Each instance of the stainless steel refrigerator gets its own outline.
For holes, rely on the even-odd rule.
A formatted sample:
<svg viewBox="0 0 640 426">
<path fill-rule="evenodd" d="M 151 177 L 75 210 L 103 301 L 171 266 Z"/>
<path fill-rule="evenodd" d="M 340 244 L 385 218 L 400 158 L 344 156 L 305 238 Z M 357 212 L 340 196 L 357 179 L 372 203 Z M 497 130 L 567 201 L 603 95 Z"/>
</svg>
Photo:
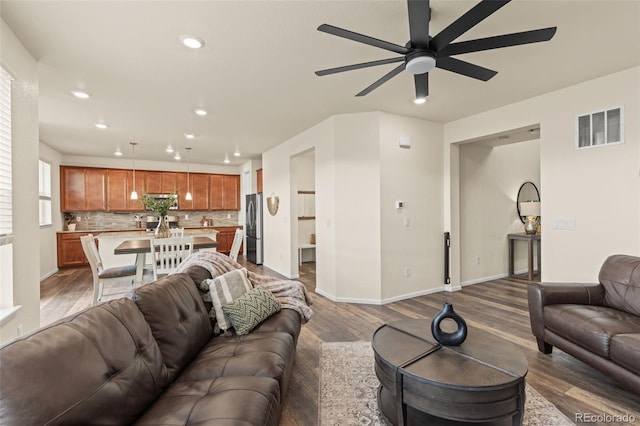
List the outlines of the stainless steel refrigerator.
<svg viewBox="0 0 640 426">
<path fill-rule="evenodd" d="M 247 250 L 247 259 L 256 264 L 263 264 L 263 235 L 262 196 L 261 192 L 256 194 L 250 194 L 246 195 L 246 203 L 245 226 Z"/>
</svg>

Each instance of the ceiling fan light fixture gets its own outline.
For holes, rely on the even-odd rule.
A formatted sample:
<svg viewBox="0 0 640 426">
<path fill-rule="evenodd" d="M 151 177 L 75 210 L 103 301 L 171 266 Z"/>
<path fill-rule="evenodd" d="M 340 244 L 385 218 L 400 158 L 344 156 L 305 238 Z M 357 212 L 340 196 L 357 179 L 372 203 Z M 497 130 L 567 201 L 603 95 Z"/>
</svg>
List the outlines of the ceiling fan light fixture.
<svg viewBox="0 0 640 426">
<path fill-rule="evenodd" d="M 407 61 L 406 66 L 406 71 L 414 75 L 427 73 L 434 68 L 436 64 L 436 60 L 433 56 L 427 55 L 419 55 L 421 56 L 416 56 Z"/>
</svg>

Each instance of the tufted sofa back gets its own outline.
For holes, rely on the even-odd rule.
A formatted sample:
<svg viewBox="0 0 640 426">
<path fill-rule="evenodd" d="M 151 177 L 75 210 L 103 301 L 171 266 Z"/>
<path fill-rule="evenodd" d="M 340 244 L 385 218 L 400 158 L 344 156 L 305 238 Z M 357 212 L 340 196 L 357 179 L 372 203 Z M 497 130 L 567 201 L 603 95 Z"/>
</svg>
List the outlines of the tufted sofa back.
<svg viewBox="0 0 640 426">
<path fill-rule="evenodd" d="M 130 299 L 120 299 L 93 307 L 9 343 L 0 349 L 0 425 L 86 424 L 87 419 L 99 419 L 102 425 L 122 425 L 132 423 L 151 405 L 169 384 L 169 374 L 164 364 L 160 350 L 142 314 Z"/>
<path fill-rule="evenodd" d="M 606 259 L 601 268 L 599 275 L 599 280 L 605 290 L 604 305 L 636 315 L 640 316 L 640 257 L 625 255 L 612 255 Z"/>
</svg>

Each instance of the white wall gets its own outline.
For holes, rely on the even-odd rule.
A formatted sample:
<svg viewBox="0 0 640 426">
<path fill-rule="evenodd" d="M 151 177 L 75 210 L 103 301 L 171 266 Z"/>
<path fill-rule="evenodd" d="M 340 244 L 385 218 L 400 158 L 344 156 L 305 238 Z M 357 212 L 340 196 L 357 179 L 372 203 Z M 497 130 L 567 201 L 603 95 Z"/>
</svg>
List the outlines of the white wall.
<svg viewBox="0 0 640 426">
<path fill-rule="evenodd" d="M 518 191 L 522 183 L 529 181 L 533 182 L 541 193 L 542 202 L 546 202 L 540 183 L 540 141 L 534 140 L 493 147 L 479 142 L 461 145 L 459 158 L 460 170 L 460 275 L 462 283 L 484 281 L 508 274 L 508 246 L 506 234 L 524 232 L 523 225 L 518 215 L 516 201 Z M 527 269 L 527 255 L 526 244 L 516 242 L 515 271 Z M 480 264 L 476 263 L 476 257 L 480 257 Z"/>
<path fill-rule="evenodd" d="M 38 75 L 37 63 L 15 36 L 4 20 L 0 20 L 0 64 L 16 78 L 12 84 L 12 140 L 13 226 L 14 235 L 13 250 L 13 273 L 14 283 L 13 290 L 14 304 L 22 306 L 14 318 L 6 322 L 0 329 L 0 343 L 16 338 L 19 327 L 28 332 L 39 327 L 39 305 L 40 289 L 39 285 L 40 257 L 39 238 L 33 238 L 39 233 L 38 192 L 39 131 L 38 124 Z"/>
<path fill-rule="evenodd" d="M 386 302 L 443 289 L 444 280 L 443 217 L 443 151 L 441 142 L 443 138 L 443 126 L 438 123 L 384 113 L 380 113 L 380 183 L 381 191 L 380 204 L 381 224 L 382 300 Z M 411 149 L 399 148 L 400 137 L 407 137 L 411 142 Z M 399 200 L 404 202 L 405 208 L 395 209 L 395 203 Z M 405 268 L 409 268 L 410 276 L 405 277 Z"/>
<path fill-rule="evenodd" d="M 57 249 L 56 232 L 62 230 L 62 217 L 60 211 L 60 166 L 62 159 L 62 155 L 44 143 L 39 143 L 39 158 L 51 165 L 51 186 L 52 192 L 51 196 L 52 222 L 52 226 L 40 227 L 40 278 L 41 280 L 51 275 L 57 271 Z"/>
<path fill-rule="evenodd" d="M 606 257 L 615 253 L 640 255 L 640 131 L 637 118 L 640 114 L 640 66 L 626 70 L 500 108 L 445 124 L 445 145 L 448 150 L 450 144 L 515 128 L 520 128 L 531 123 L 540 123 L 541 133 L 540 143 L 541 185 L 544 190 L 542 209 L 542 280 L 547 281 L 596 281 L 599 269 Z M 580 150 L 575 150 L 575 119 L 577 115 L 623 105 L 625 144 Z M 557 219 L 576 219 L 576 229 L 572 231 L 554 230 L 552 224 Z M 451 204 L 456 203 L 459 198 L 456 188 L 451 186 Z M 450 218 L 452 232 L 459 232 L 460 224 Z M 448 178 L 457 179 L 453 172 Z"/>
<path fill-rule="evenodd" d="M 292 157 L 315 147 L 316 229 L 316 291 L 334 300 L 367 303 L 380 303 L 442 288 L 443 254 L 442 246 L 443 218 L 443 170 L 442 125 L 378 112 L 335 116 L 311 128 L 263 154 L 263 175 L 266 187 L 280 197 L 280 212 L 275 216 L 265 215 L 265 265 L 289 276 L 297 275 L 297 254 L 295 250 L 296 232 L 290 220 L 298 212 L 291 200 L 298 188 Z M 411 228 L 405 228 L 403 219 L 399 221 L 393 203 L 398 197 L 403 198 L 408 207 L 408 214 L 414 213 Z M 416 147 L 409 152 L 397 150 L 397 141 L 400 136 L 410 136 Z M 413 269 L 412 277 L 404 279 L 404 264 Z"/>
</svg>

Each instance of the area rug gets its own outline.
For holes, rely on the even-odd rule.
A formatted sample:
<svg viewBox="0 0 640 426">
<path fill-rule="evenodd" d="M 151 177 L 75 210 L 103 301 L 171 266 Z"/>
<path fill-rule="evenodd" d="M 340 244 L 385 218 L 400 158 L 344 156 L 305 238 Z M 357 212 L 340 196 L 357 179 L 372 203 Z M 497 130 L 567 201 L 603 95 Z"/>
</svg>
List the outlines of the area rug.
<svg viewBox="0 0 640 426">
<path fill-rule="evenodd" d="M 374 360 L 373 351 L 369 342 L 321 342 L 320 355 L 319 415 L 319 426 L 343 426 L 348 425 L 371 426 L 386 426 L 386 422 L 378 409 L 376 395 L 379 384 L 374 371 Z M 523 426 L 557 426 L 574 424 L 553 405 L 528 384 L 526 390 L 525 414 Z"/>
</svg>

